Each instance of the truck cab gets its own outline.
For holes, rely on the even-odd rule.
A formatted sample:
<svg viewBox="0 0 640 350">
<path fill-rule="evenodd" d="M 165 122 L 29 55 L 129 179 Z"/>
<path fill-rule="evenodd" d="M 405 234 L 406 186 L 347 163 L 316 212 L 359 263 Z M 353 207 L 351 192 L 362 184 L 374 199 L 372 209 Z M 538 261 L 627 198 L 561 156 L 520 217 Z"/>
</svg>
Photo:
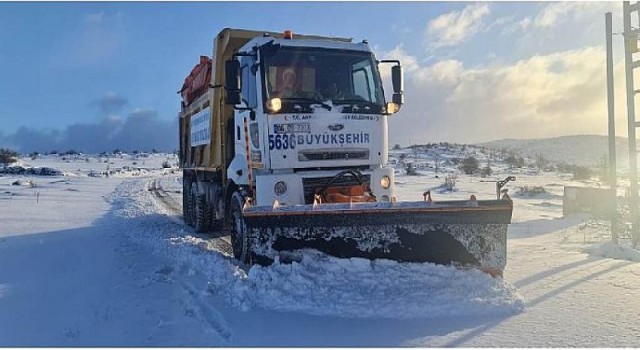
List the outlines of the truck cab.
<svg viewBox="0 0 640 350">
<path fill-rule="evenodd" d="M 315 202 L 333 201 L 327 196 L 318 195 L 329 187 L 341 189 L 345 199 L 351 201 L 378 201 L 387 202 L 395 200 L 393 168 L 387 166 L 388 154 L 387 117 L 398 110 L 402 102 L 402 92 L 399 64 L 393 67 L 395 87 L 394 102 L 386 103 L 377 61 L 367 42 L 354 43 L 338 40 L 296 40 L 290 32 L 282 38 L 263 36 L 252 39 L 239 49 L 226 64 L 226 103 L 234 106 L 233 131 L 233 156 L 227 170 L 227 180 L 252 190 L 249 195 L 256 206 L 311 204 Z M 352 193 L 353 186 L 363 186 L 367 193 Z"/>
</svg>

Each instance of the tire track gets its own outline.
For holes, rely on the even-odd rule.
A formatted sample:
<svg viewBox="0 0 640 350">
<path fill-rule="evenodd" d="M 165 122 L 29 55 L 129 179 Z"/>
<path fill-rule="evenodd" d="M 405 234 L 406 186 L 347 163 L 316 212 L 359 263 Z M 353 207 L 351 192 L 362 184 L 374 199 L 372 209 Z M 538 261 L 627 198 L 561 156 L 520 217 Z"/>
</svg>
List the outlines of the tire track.
<svg viewBox="0 0 640 350">
<path fill-rule="evenodd" d="M 220 232 L 208 233 L 203 234 L 195 232 L 182 221 L 182 205 L 181 196 L 173 195 L 179 191 L 165 190 L 162 185 L 162 178 L 158 178 L 149 181 L 144 185 L 158 207 L 162 210 L 166 210 L 173 221 L 185 226 L 184 233 L 180 234 L 181 243 L 187 246 L 194 246 L 200 253 L 221 253 L 227 256 L 233 256 L 231 244 L 228 237 L 222 237 L 228 233 L 222 231 Z M 186 313 L 196 319 L 205 327 L 205 331 L 220 337 L 226 346 L 231 344 L 233 336 L 232 329 L 222 314 L 209 304 L 207 291 L 205 287 L 200 288 L 196 286 L 197 280 L 181 274 L 175 274 L 171 280 L 179 285 L 183 291 L 185 296 L 180 301 Z M 172 274 L 171 270 L 166 274 Z"/>
<path fill-rule="evenodd" d="M 233 332 L 230 326 L 221 313 L 214 308 L 210 306 L 206 293 L 198 291 L 194 285 L 186 281 L 178 281 L 188 298 L 182 300 L 185 304 L 186 310 L 193 310 L 196 318 L 207 325 L 211 332 L 221 337 L 227 346 L 232 342 Z"/>
<path fill-rule="evenodd" d="M 172 212 L 177 215 L 182 215 L 182 204 L 177 200 L 166 192 L 162 186 L 161 179 L 155 179 L 148 183 L 147 184 L 147 190 L 156 198 L 161 202 L 164 207 L 168 209 Z"/>
<path fill-rule="evenodd" d="M 160 206 L 167 210 L 172 214 L 171 219 L 177 223 L 184 225 L 182 218 L 182 201 L 171 194 L 164 189 L 161 182 L 163 180 L 160 178 L 154 179 L 146 184 L 147 189 Z M 199 233 L 193 232 L 189 234 L 192 236 L 203 240 L 207 243 L 205 249 L 218 251 L 228 256 L 233 256 L 233 250 L 228 230 L 217 230 L 210 233 Z"/>
</svg>

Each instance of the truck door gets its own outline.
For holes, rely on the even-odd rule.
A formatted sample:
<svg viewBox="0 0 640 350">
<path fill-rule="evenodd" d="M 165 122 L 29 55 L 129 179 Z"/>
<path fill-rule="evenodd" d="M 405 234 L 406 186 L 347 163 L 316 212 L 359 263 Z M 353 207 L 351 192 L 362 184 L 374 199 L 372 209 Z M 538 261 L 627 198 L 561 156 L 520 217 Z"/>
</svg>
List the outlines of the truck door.
<svg viewBox="0 0 640 350">
<path fill-rule="evenodd" d="M 261 137 L 260 126 L 256 117 L 258 108 L 258 94 L 256 77 L 257 67 L 254 57 L 249 56 L 245 56 L 240 59 L 241 65 L 242 90 L 241 97 L 242 103 L 248 110 L 241 110 L 236 113 L 235 124 L 235 140 L 236 154 L 240 154 L 246 156 L 247 150 L 246 141 L 248 136 L 250 156 L 253 164 L 264 162 L 262 153 L 260 151 Z M 245 119 L 249 133 L 245 135 Z"/>
</svg>

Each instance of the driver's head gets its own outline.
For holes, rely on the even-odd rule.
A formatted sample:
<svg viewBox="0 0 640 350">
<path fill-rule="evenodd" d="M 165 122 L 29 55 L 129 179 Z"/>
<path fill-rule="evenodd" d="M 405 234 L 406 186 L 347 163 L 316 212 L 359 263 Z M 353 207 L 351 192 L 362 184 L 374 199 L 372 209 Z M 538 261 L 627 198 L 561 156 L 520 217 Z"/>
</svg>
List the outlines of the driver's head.
<svg viewBox="0 0 640 350">
<path fill-rule="evenodd" d="M 294 70 L 290 68 L 287 68 L 283 73 L 283 87 L 286 89 L 294 89 L 295 85 L 296 85 L 296 74 Z"/>
</svg>

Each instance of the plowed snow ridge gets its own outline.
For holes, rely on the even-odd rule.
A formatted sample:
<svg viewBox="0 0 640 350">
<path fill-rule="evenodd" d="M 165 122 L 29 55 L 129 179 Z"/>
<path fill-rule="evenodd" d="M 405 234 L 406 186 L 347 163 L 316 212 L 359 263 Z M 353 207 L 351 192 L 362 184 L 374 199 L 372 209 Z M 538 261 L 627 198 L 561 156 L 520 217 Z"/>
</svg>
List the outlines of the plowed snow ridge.
<svg viewBox="0 0 640 350">
<path fill-rule="evenodd" d="M 152 246 L 156 253 L 165 255 L 177 264 L 205 275 L 209 282 L 209 289 L 223 296 L 233 306 L 245 310 L 257 307 L 266 309 L 351 318 L 429 318 L 446 316 L 497 315 L 517 314 L 523 311 L 525 303 L 514 287 L 500 279 L 494 279 L 479 271 L 461 271 L 454 268 L 429 264 L 412 264 L 381 260 L 374 263 L 361 258 L 339 259 L 311 252 L 304 252 L 300 263 L 283 264 L 278 262 L 268 267 L 254 266 L 247 273 L 241 268 L 241 264 L 204 238 L 196 237 L 192 230 L 175 219 L 175 215 L 155 199 L 146 182 L 141 180 L 128 180 L 119 185 L 110 197 L 114 208 L 111 215 L 125 222 L 135 222 L 137 226 L 127 228 L 126 232 L 133 239 Z M 154 182 L 153 188 L 162 188 L 161 184 Z"/>
</svg>

